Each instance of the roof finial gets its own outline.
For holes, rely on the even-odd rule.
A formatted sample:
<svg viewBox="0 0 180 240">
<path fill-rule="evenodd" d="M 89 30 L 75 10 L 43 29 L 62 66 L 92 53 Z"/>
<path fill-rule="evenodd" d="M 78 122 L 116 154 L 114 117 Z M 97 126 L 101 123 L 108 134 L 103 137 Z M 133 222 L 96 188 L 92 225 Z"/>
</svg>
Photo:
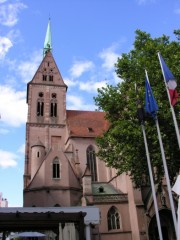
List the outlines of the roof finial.
<svg viewBox="0 0 180 240">
<path fill-rule="evenodd" d="M 46 35 L 44 43 L 43 54 L 43 58 L 45 56 L 47 52 L 52 50 L 52 44 L 51 35 L 51 31 L 50 16 L 49 18 L 48 24 L 47 28 Z"/>
</svg>

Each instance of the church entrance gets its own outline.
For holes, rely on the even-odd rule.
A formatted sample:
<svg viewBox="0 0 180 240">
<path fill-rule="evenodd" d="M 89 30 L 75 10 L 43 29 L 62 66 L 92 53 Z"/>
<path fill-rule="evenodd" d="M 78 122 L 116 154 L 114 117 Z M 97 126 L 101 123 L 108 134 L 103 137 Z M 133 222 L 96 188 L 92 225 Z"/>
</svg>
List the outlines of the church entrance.
<svg viewBox="0 0 180 240">
<path fill-rule="evenodd" d="M 162 233 L 163 237 L 163 240 L 174 240 L 176 239 L 175 234 L 174 226 L 173 222 L 172 215 L 171 211 L 167 209 L 162 209 L 164 210 L 160 210 L 159 212 L 161 224 Z M 154 215 L 151 220 L 149 225 L 148 232 L 149 236 L 149 240 L 159 240 L 158 227 L 157 229 L 156 215 Z"/>
</svg>

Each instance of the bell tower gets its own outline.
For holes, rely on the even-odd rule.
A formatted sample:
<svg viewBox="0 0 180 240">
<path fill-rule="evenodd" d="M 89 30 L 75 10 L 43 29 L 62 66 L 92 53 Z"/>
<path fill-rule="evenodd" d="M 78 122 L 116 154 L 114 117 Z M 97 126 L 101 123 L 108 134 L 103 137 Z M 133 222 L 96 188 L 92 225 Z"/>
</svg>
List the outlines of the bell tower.
<svg viewBox="0 0 180 240">
<path fill-rule="evenodd" d="M 66 117 L 66 93 L 67 87 L 64 82 L 62 77 L 53 57 L 52 53 L 51 30 L 50 21 L 49 19 L 44 45 L 42 61 L 34 76 L 27 86 L 27 95 L 28 113 L 26 127 L 26 150 L 24 176 L 24 206 L 39 206 L 70 205 L 70 189 L 69 174 L 71 175 L 69 164 L 64 153 L 67 132 Z M 64 189 L 66 189 L 66 193 L 64 193 L 66 200 L 60 198 L 61 194 L 56 195 Z M 73 179 L 74 184 L 79 187 L 77 180 Z"/>
</svg>

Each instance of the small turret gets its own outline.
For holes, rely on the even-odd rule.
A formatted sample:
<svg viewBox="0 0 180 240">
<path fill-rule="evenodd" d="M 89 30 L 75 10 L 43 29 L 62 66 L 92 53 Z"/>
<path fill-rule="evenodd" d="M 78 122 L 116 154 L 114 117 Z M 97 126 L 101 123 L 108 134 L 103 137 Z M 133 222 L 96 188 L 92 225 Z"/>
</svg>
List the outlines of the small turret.
<svg viewBox="0 0 180 240">
<path fill-rule="evenodd" d="M 45 147 L 39 139 L 39 137 L 37 141 L 37 142 L 32 145 L 31 148 L 32 152 L 31 153 L 31 179 L 33 178 L 40 166 L 44 158 L 45 154 Z"/>
</svg>

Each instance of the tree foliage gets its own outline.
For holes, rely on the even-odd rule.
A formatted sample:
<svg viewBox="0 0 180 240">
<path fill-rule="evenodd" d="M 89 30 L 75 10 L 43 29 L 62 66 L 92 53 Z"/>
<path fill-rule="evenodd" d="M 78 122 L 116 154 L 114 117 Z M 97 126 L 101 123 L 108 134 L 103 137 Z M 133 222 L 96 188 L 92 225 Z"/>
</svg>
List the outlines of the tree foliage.
<svg viewBox="0 0 180 240">
<path fill-rule="evenodd" d="M 172 116 L 161 69 L 157 53 L 159 51 L 175 77 L 177 81 L 178 86 L 180 86 L 180 30 L 174 30 L 176 40 L 170 41 L 170 37 L 163 35 L 157 38 L 152 38 L 151 35 L 140 30 L 136 30 L 136 34 L 134 44 L 134 48 L 128 53 L 123 53 L 115 65 L 118 77 L 123 80 L 116 86 L 108 85 L 98 90 L 98 95 L 94 100 L 99 109 L 107 112 L 106 116 L 110 124 L 108 131 L 101 136 L 97 138 L 97 144 L 99 148 L 98 156 L 110 166 L 117 169 L 118 175 L 124 172 L 129 173 L 137 188 L 148 182 L 148 171 L 146 155 L 143 137 L 141 127 L 138 122 L 137 115 L 137 111 L 135 87 L 135 83 L 137 83 L 140 98 L 143 106 L 145 97 L 145 69 L 147 70 L 152 90 L 159 107 L 158 118 L 165 152 L 166 160 L 171 182 L 179 170 L 180 166 L 180 153 L 178 145 Z M 157 130 L 153 119 L 147 115 L 145 126 L 149 150 L 153 169 L 156 169 L 156 182 L 161 183 L 164 172 L 159 143 L 157 134 Z M 175 111 L 178 123 L 180 119 L 180 104 L 176 104 Z"/>
</svg>

